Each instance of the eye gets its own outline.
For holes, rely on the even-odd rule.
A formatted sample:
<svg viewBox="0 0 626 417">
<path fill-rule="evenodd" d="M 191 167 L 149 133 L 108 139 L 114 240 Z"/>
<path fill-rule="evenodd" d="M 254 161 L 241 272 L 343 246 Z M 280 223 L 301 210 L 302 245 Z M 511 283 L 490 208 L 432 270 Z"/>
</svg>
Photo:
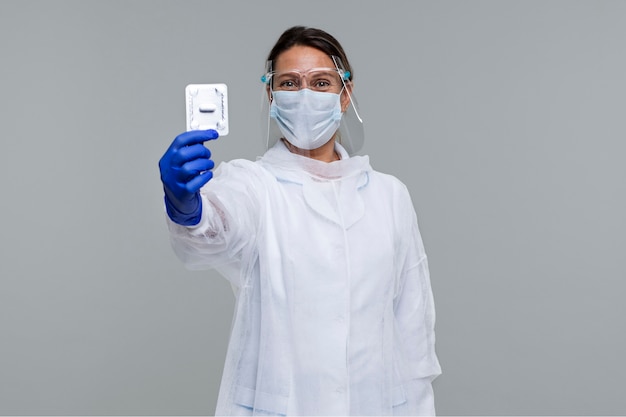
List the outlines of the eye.
<svg viewBox="0 0 626 417">
<path fill-rule="evenodd" d="M 309 74 L 309 84 L 310 88 L 319 91 L 327 92 L 328 91 L 333 91 L 333 92 L 339 88 L 341 84 L 338 73 L 332 71 L 326 70 L 322 70 L 320 71 L 314 71 Z"/>
<path fill-rule="evenodd" d="M 329 79 L 317 79 L 312 83 L 312 87 L 318 90 L 325 90 L 329 89 L 332 85 Z"/>
<path fill-rule="evenodd" d="M 278 89 L 283 90 L 298 90 L 299 88 L 299 80 L 295 78 L 289 78 L 281 77 L 278 84 Z"/>
</svg>

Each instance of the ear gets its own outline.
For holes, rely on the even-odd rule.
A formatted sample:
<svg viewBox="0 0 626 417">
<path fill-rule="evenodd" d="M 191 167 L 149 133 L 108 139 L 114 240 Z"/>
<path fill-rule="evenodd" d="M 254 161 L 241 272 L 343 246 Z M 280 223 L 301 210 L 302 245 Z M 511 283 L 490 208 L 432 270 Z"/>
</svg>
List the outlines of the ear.
<svg viewBox="0 0 626 417">
<path fill-rule="evenodd" d="M 272 100 L 272 96 L 271 91 L 269 85 L 266 86 L 266 91 L 268 98 L 269 102 L 271 103 Z"/>
<path fill-rule="evenodd" d="M 341 94 L 340 102 L 341 106 L 341 112 L 345 112 L 350 104 L 350 96 L 352 95 L 353 89 L 353 85 L 352 81 L 347 81 L 345 82 L 345 86 L 344 90 Z"/>
</svg>

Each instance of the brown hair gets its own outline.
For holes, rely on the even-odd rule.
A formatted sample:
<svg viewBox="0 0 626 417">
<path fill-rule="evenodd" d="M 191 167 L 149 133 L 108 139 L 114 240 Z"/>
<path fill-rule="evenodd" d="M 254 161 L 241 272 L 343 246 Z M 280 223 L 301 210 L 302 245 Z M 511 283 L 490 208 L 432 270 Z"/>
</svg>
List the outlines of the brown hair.
<svg viewBox="0 0 626 417">
<path fill-rule="evenodd" d="M 275 61 L 281 53 L 296 45 L 301 46 L 306 46 L 315 48 L 325 53 L 330 56 L 337 56 L 341 61 L 345 70 L 350 71 L 349 80 L 353 79 L 353 72 L 345 52 L 340 43 L 330 34 L 320 29 L 301 26 L 295 26 L 286 30 L 279 38 L 269 54 L 268 61 Z"/>
</svg>

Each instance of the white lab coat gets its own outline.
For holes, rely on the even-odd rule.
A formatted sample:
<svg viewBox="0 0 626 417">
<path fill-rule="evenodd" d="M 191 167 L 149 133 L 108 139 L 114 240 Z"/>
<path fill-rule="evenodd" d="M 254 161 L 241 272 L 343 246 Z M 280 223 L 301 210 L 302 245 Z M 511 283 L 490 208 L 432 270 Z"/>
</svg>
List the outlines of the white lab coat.
<svg viewBox="0 0 626 417">
<path fill-rule="evenodd" d="M 216 415 L 434 415 L 434 402 L 431 382 L 441 372 L 434 348 L 435 313 L 426 257 L 411 200 L 405 186 L 394 177 L 373 171 L 366 156 L 349 157 L 339 145 L 342 161 L 326 163 L 293 154 L 280 141 L 257 161 L 237 160 L 219 165 L 214 177 L 201 191 L 203 210 L 201 223 L 194 227 L 179 226 L 168 220 L 174 251 L 189 269 L 216 268 L 231 282 L 236 294 L 236 308 L 217 407 Z"/>
</svg>

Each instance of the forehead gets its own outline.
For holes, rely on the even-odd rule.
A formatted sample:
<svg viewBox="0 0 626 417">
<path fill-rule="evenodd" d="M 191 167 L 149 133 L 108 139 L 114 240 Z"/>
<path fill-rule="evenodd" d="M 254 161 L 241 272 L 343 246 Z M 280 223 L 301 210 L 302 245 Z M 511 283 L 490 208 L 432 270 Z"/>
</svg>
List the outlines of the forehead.
<svg viewBox="0 0 626 417">
<path fill-rule="evenodd" d="M 323 52 L 315 48 L 297 45 L 290 48 L 281 53 L 276 59 L 273 66 L 275 71 L 296 70 L 305 71 L 312 68 L 327 67 L 334 68 L 334 64 L 331 58 Z"/>
</svg>

